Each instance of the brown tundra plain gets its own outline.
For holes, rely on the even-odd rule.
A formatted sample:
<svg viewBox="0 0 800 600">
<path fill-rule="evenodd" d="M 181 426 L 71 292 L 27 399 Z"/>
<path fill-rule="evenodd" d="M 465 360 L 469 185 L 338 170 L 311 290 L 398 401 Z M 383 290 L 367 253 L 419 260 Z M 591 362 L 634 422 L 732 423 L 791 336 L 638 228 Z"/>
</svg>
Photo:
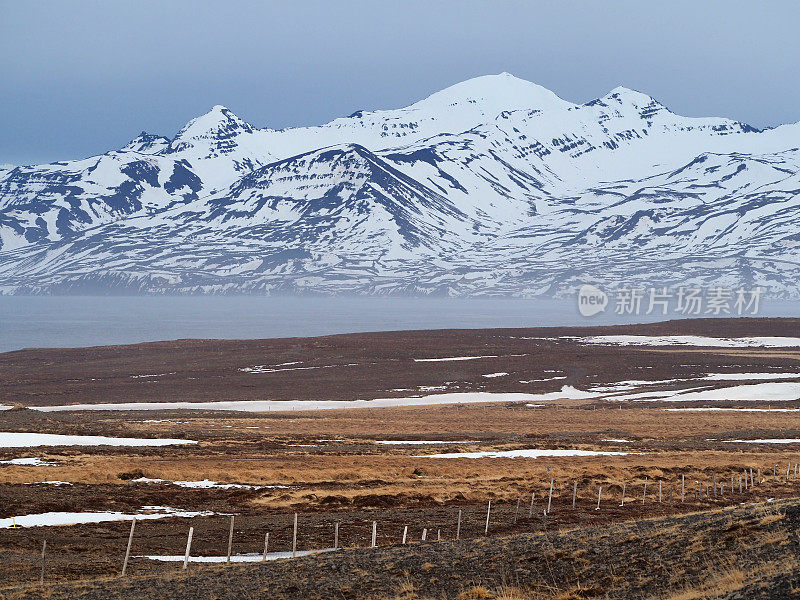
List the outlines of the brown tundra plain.
<svg viewBox="0 0 800 600">
<path fill-rule="evenodd" d="M 713 319 L 612 327 L 419 331 L 242 341 L 193 340 L 78 349 L 34 349 L 0 354 L 0 436 L 7 442 L 0 450 L 0 598 L 280 598 L 409 599 L 646 598 L 663 599 L 792 597 L 800 587 L 800 321 L 789 319 Z"/>
</svg>

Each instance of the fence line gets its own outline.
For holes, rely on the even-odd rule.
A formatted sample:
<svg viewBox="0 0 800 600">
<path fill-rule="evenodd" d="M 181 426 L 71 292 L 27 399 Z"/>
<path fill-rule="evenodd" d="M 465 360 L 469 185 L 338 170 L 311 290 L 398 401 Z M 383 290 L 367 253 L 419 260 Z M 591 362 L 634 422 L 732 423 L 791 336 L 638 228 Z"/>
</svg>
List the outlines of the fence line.
<svg viewBox="0 0 800 600">
<path fill-rule="evenodd" d="M 695 499 L 699 502 L 725 500 L 725 474 L 720 482 L 717 473 L 710 473 L 710 480 L 696 479 Z M 738 478 L 738 489 L 739 495 L 754 488 L 757 482 L 761 484 L 767 481 L 761 477 L 761 469 L 749 467 L 742 470 Z M 770 483 L 779 486 L 800 478 L 800 464 L 789 461 L 785 472 L 778 472 L 778 463 L 772 465 L 773 477 Z M 126 576 L 131 556 L 132 546 L 138 521 L 132 518 L 120 576 Z M 545 527 L 548 515 L 560 505 L 553 505 L 554 492 L 556 488 L 555 477 L 550 477 L 547 508 L 542 511 L 542 523 Z M 225 561 L 229 564 L 233 561 L 233 539 L 235 531 L 235 515 L 230 515 Z M 298 513 L 294 512 L 292 522 L 292 536 L 291 555 L 294 559 L 298 553 Z M 188 531 L 182 567 L 186 571 L 190 561 L 194 532 L 193 526 Z M 464 522 L 464 511 L 459 507 L 453 540 L 461 540 Z M 510 503 L 508 510 L 513 510 L 513 525 L 519 525 L 522 498 L 517 497 L 516 503 Z M 47 541 L 43 540 L 41 554 L 40 584 L 44 582 L 47 556 Z M 491 523 L 492 501 L 488 501 L 483 534 L 488 536 Z M 340 549 L 340 521 L 335 521 L 333 549 Z M 264 537 L 262 561 L 266 561 L 268 556 L 270 532 L 266 531 Z M 577 507 L 579 481 L 573 481 L 572 498 L 572 509 Z M 377 548 L 377 520 L 373 520 L 370 547 Z M 598 511 L 602 509 L 603 485 L 597 487 L 597 503 L 593 510 Z M 622 481 L 619 508 L 625 508 L 627 482 Z M 664 480 L 658 478 L 658 503 L 664 503 Z M 643 483 L 642 505 L 646 505 L 649 476 L 645 476 Z M 730 474 L 730 495 L 735 499 L 736 485 L 736 475 Z M 685 503 L 685 473 L 681 473 L 681 503 Z M 528 515 L 532 521 L 535 495 L 532 491 Z M 402 535 L 402 544 L 407 544 L 409 526 L 405 524 Z M 442 529 L 440 524 L 436 529 L 436 541 L 442 541 Z M 668 503 L 673 504 L 673 485 L 669 485 Z M 566 498 L 559 494 L 555 499 L 563 505 L 570 501 Z M 428 528 L 423 528 L 420 541 L 427 541 Z"/>
</svg>

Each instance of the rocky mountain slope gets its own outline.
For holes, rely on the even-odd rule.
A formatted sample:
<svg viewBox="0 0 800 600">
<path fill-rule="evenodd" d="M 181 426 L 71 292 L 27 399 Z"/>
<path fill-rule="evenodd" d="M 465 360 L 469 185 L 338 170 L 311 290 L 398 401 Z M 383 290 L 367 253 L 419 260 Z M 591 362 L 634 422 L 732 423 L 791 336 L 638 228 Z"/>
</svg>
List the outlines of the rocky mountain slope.
<svg viewBox="0 0 800 600">
<path fill-rule="evenodd" d="M 762 131 L 730 119 L 680 117 L 647 95 L 621 87 L 586 104 L 573 104 L 532 83 L 502 74 L 464 81 L 400 110 L 359 111 L 321 126 L 276 130 L 255 128 L 221 105 L 194 119 L 172 138 L 142 133 L 122 149 L 86 159 L 34 166 L 0 167 L 0 289 L 5 293 L 311 293 L 503 295 L 555 295 L 568 293 L 581 283 L 650 285 L 765 286 L 773 296 L 797 296 L 800 192 L 800 123 Z"/>
</svg>

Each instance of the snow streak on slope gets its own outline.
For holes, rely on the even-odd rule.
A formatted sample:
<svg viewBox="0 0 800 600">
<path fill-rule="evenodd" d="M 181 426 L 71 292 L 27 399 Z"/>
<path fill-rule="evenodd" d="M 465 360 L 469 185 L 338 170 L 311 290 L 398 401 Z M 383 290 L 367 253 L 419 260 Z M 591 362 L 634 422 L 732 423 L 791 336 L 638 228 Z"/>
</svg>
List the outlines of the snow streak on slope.
<svg viewBox="0 0 800 600">
<path fill-rule="evenodd" d="M 256 128 L 220 105 L 191 121 L 172 138 L 142 133 L 120 150 L 88 159 L 37 166 L 0 168 L 0 291 L 46 293 L 95 291 L 232 293 L 257 292 L 403 294 L 563 294 L 584 282 L 665 285 L 762 285 L 776 295 L 796 296 L 800 237 L 794 226 L 800 213 L 800 123 L 762 131 L 731 119 L 679 117 L 648 95 L 622 87 L 586 104 L 572 104 L 541 87 L 504 73 L 461 82 L 400 110 L 360 111 L 322 126 L 277 130 Z"/>
</svg>

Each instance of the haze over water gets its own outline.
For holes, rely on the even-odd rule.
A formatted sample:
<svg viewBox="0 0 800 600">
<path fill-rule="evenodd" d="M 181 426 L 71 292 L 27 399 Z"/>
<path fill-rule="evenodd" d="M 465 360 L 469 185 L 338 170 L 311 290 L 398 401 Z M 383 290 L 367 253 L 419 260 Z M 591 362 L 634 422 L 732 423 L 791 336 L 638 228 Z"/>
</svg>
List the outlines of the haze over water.
<svg viewBox="0 0 800 600">
<path fill-rule="evenodd" d="M 609 306 L 606 313 L 589 318 L 579 315 L 574 298 L 559 300 L 538 300 L 499 298 L 474 298 L 270 297 L 33 297 L 0 296 L 0 352 L 36 347 L 79 347 L 189 338 L 248 339 L 321 335 L 373 331 L 454 328 L 473 328 L 596 325 L 657 321 L 678 318 L 678 314 L 620 316 L 613 313 L 613 306 Z M 800 302 L 765 300 L 759 316 L 800 316 Z"/>
</svg>

